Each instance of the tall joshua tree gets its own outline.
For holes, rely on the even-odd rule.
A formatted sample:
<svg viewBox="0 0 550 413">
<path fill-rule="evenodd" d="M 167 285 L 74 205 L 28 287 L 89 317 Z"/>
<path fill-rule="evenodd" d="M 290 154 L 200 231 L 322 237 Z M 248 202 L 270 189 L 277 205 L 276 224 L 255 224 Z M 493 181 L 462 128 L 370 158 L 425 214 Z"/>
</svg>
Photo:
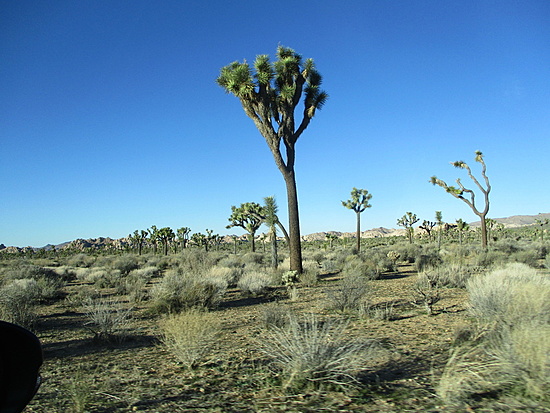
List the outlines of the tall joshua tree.
<svg viewBox="0 0 550 413">
<path fill-rule="evenodd" d="M 406 229 L 406 232 L 410 243 L 412 244 L 412 242 L 414 234 L 414 230 L 413 225 L 417 222 L 419 221 L 416 214 L 414 214 L 411 212 L 406 212 L 406 214 L 401 217 L 401 218 L 397 220 L 397 225 L 402 226 Z"/>
<path fill-rule="evenodd" d="M 489 210 L 489 195 L 491 188 L 486 172 L 486 165 L 481 151 L 475 151 L 475 161 L 481 163 L 481 173 L 485 183 L 485 188 L 473 174 L 469 165 L 462 161 L 451 162 L 454 167 L 466 170 L 470 178 L 480 190 L 484 198 L 484 209 L 478 209 L 475 202 L 475 191 L 465 188 L 460 179 L 455 179 L 459 187 L 450 186 L 446 183 L 435 176 L 431 177 L 430 181 L 433 185 L 437 185 L 443 188 L 447 192 L 456 198 L 461 200 L 466 203 L 481 220 L 481 225 L 482 247 L 487 249 L 487 226 L 486 217 Z"/>
<path fill-rule="evenodd" d="M 237 226 L 243 228 L 248 232 L 251 243 L 251 249 L 253 253 L 255 250 L 255 233 L 263 223 L 264 209 L 260 204 L 252 202 L 248 203 L 244 203 L 239 207 L 231 206 L 232 213 L 229 219 L 230 223 L 226 228 L 231 228 Z"/>
<path fill-rule="evenodd" d="M 356 248 L 358 254 L 360 251 L 360 242 L 361 226 L 360 215 L 366 208 L 370 208 L 369 200 L 372 198 L 372 194 L 368 194 L 368 190 L 364 189 L 358 189 L 354 187 L 351 192 L 351 199 L 345 201 L 341 201 L 343 206 L 356 212 L 356 234 L 357 244 Z"/>
<path fill-rule="evenodd" d="M 286 185 L 289 220 L 290 262 L 290 269 L 302 273 L 302 259 L 300 233 L 298 199 L 295 175 L 295 146 L 298 139 L 305 130 L 318 109 L 322 108 L 328 95 L 320 89 L 322 78 L 315 68 L 314 61 L 310 59 L 303 60 L 301 56 L 292 49 L 279 45 L 276 55 L 277 60 L 272 63 L 267 55 L 257 55 L 253 65 L 253 70 L 247 62 L 234 62 L 222 68 L 216 81 L 225 91 L 238 97 L 246 114 L 250 117 L 265 140 L 284 179 Z M 295 120 L 295 112 L 303 95 L 304 108 L 299 118 Z M 286 156 L 282 155 L 283 147 Z"/>
</svg>

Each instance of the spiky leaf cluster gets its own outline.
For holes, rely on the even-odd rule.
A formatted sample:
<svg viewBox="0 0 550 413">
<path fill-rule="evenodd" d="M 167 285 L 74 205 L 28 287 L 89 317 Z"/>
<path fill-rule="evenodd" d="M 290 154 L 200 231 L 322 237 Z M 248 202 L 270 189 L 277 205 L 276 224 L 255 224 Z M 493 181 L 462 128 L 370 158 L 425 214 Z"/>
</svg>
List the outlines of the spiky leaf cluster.
<svg viewBox="0 0 550 413">
<path fill-rule="evenodd" d="M 368 193 L 368 190 L 364 189 L 358 189 L 354 187 L 351 192 L 351 198 L 346 201 L 341 201 L 343 206 L 349 209 L 353 210 L 357 213 L 363 212 L 366 208 L 370 208 L 369 200 L 372 198 L 372 194 Z"/>
</svg>

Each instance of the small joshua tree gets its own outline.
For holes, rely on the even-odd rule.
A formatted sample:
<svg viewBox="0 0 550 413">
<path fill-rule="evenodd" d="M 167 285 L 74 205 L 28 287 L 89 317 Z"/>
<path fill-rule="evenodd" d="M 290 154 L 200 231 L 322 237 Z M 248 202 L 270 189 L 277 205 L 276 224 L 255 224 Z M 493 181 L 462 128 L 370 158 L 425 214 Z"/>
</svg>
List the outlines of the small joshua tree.
<svg viewBox="0 0 550 413">
<path fill-rule="evenodd" d="M 469 224 L 464 221 L 461 219 L 457 219 L 456 222 L 457 228 L 459 235 L 459 244 L 462 244 L 463 236 L 464 231 L 467 231 L 469 228 Z"/>
<path fill-rule="evenodd" d="M 461 200 L 466 203 L 481 220 L 482 247 L 487 249 L 487 230 L 486 217 L 489 210 L 489 195 L 491 188 L 486 172 L 486 165 L 483 159 L 483 155 L 481 151 L 476 151 L 475 161 L 480 163 L 482 168 L 481 173 L 485 183 L 485 188 L 472 173 L 471 168 L 463 161 L 458 161 L 451 163 L 455 167 L 466 170 L 470 178 L 476 185 L 484 196 L 484 207 L 482 210 L 478 209 L 475 203 L 475 193 L 473 190 L 465 188 L 460 179 L 461 178 L 455 179 L 459 187 L 450 186 L 446 183 L 435 176 L 431 177 L 430 181 L 433 185 L 437 185 L 443 188 L 454 197 Z"/>
<path fill-rule="evenodd" d="M 338 236 L 336 234 L 328 233 L 325 236 L 326 238 L 329 242 L 329 246 L 332 250 L 334 240 L 338 239 Z"/>
<path fill-rule="evenodd" d="M 172 242 L 175 237 L 175 235 L 172 229 L 168 227 L 164 227 L 158 230 L 158 239 L 161 243 L 163 247 L 163 254 L 166 255 L 168 254 L 168 247 L 170 242 Z"/>
<path fill-rule="evenodd" d="M 407 212 L 404 216 L 397 220 L 397 225 L 404 227 L 406 230 L 409 241 L 412 245 L 413 235 L 414 237 L 414 230 L 413 226 L 416 222 L 420 221 L 419 220 L 416 215 L 411 212 Z"/>
<path fill-rule="evenodd" d="M 176 230 L 176 237 L 179 242 L 181 245 L 182 249 L 186 248 L 189 241 L 189 235 L 191 231 L 192 230 L 188 227 L 182 227 Z"/>
<path fill-rule="evenodd" d="M 255 233 L 263 223 L 264 209 L 260 204 L 252 202 L 248 203 L 244 203 L 239 207 L 231 206 L 232 213 L 228 220 L 231 222 L 226 228 L 231 228 L 237 226 L 243 228 L 248 232 L 251 243 L 251 251 L 255 253 Z"/>
<path fill-rule="evenodd" d="M 351 192 L 351 199 L 346 201 L 342 201 L 342 205 L 347 208 L 355 211 L 357 220 L 356 232 L 357 246 L 357 253 L 361 252 L 360 251 L 360 240 L 361 230 L 360 215 L 366 208 L 370 208 L 369 200 L 373 197 L 371 193 L 370 195 L 366 189 L 358 189 L 354 187 Z"/>
<path fill-rule="evenodd" d="M 264 198 L 264 204 L 263 211 L 265 215 L 265 222 L 269 227 L 269 235 L 271 244 L 272 266 L 275 270 L 278 266 L 278 261 L 277 238 L 277 230 L 276 226 L 279 221 L 277 216 L 278 208 L 277 204 L 274 197 L 270 196 Z"/>
<path fill-rule="evenodd" d="M 438 249 L 442 248 L 441 247 L 441 242 L 443 227 L 443 221 L 442 212 L 440 211 L 436 211 L 435 213 L 435 217 L 438 227 Z"/>
<path fill-rule="evenodd" d="M 418 227 L 420 228 L 424 230 L 425 230 L 428 235 L 429 240 L 431 241 L 432 237 L 432 231 L 436 224 L 435 222 L 424 220 L 423 223 Z"/>
<path fill-rule="evenodd" d="M 142 252 L 143 246 L 147 239 L 149 235 L 149 232 L 145 230 L 141 230 L 141 231 L 136 230 L 133 234 L 129 235 L 130 240 L 131 240 L 134 245 L 137 245 L 138 249 L 138 255 L 142 255 Z"/>
</svg>

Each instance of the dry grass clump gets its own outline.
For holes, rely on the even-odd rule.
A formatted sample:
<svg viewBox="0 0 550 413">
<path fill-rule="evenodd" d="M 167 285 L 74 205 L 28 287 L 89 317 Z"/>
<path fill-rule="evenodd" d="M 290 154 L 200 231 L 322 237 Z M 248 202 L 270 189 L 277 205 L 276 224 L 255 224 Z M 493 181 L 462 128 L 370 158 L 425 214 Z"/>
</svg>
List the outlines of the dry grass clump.
<svg viewBox="0 0 550 413">
<path fill-rule="evenodd" d="M 334 309 L 341 312 L 358 310 L 365 306 L 368 298 L 369 290 L 368 280 L 364 276 L 355 274 L 346 275 L 341 279 L 336 287 L 328 291 L 327 290 L 328 306 L 330 309 Z"/>
<path fill-rule="evenodd" d="M 111 340 L 119 341 L 123 340 L 130 321 L 131 309 L 124 309 L 115 301 L 104 298 L 90 299 L 83 303 L 84 310 L 89 321 L 86 325 L 94 334 L 94 339 L 98 340 L 113 341 Z"/>
<path fill-rule="evenodd" d="M 224 280 L 227 284 L 231 286 L 235 286 L 240 278 L 243 272 L 242 268 L 236 267 L 229 267 L 218 265 L 210 268 L 206 273 L 206 277 L 211 278 Z"/>
<path fill-rule="evenodd" d="M 214 347 L 221 330 L 221 325 L 217 317 L 213 314 L 195 309 L 190 309 L 183 312 L 165 317 L 160 322 L 160 327 L 162 335 L 161 340 L 177 359 L 181 363 L 188 369 L 194 368 Z"/>
<path fill-rule="evenodd" d="M 374 358 L 375 349 L 372 343 L 351 341 L 346 334 L 347 323 L 337 321 L 328 321 L 322 322 L 313 314 L 309 314 L 302 323 L 296 317 L 291 317 L 287 327 L 275 327 L 267 332 L 260 344 L 261 351 L 271 359 L 275 374 L 280 380 L 280 385 L 284 390 L 299 391 L 309 388 L 319 389 L 334 387 L 346 387 L 356 383 L 356 375 L 368 366 L 370 359 Z"/>
<path fill-rule="evenodd" d="M 448 403 L 464 404 L 472 395 L 490 392 L 497 393 L 505 392 L 517 400 L 535 400 L 550 408 L 550 279 L 524 264 L 511 263 L 506 266 L 483 275 L 472 277 L 467 285 L 470 296 L 471 312 L 478 322 L 477 330 L 478 334 L 468 342 L 456 348 L 447 364 L 437 390 L 439 396 Z"/>
<path fill-rule="evenodd" d="M 382 272 L 386 269 L 379 266 L 375 261 L 359 256 L 355 255 L 351 255 L 346 258 L 342 271 L 342 276 L 361 276 L 369 280 L 376 280 L 380 278 Z"/>
</svg>

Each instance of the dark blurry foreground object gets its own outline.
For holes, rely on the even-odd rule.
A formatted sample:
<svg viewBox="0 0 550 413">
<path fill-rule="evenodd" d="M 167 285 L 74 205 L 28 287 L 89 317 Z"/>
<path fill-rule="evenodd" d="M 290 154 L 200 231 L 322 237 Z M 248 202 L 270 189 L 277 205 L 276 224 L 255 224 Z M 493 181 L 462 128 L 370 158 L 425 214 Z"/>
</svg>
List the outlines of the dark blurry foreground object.
<svg viewBox="0 0 550 413">
<path fill-rule="evenodd" d="M 29 331 L 19 326 L 0 320 L 0 413 L 16 413 L 21 412 L 34 396 L 40 383 L 39 369 L 43 361 L 41 345 L 37 337 Z"/>
</svg>

